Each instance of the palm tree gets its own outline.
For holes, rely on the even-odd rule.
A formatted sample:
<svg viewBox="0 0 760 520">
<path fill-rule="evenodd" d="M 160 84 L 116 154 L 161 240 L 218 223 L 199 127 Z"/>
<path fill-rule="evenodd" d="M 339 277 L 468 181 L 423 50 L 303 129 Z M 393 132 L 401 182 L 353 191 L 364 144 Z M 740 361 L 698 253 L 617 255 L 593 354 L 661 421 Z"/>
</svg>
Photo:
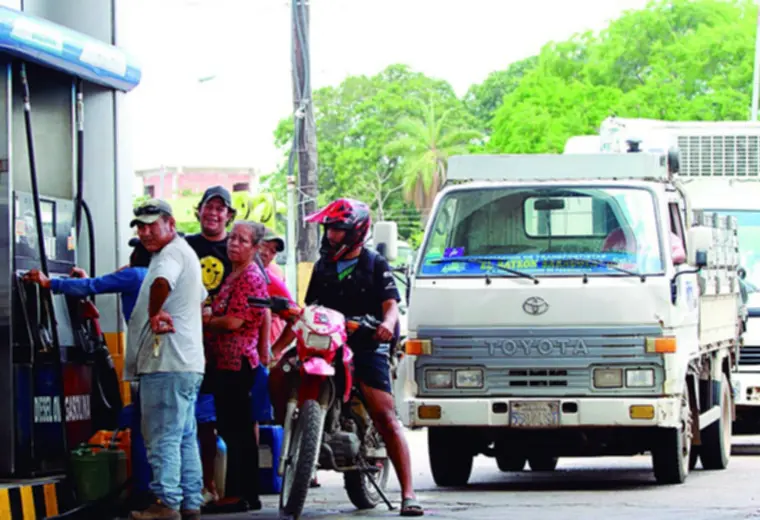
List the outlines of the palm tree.
<svg viewBox="0 0 760 520">
<path fill-rule="evenodd" d="M 425 107 L 425 118 L 409 117 L 401 119 L 396 126 L 400 136 L 386 146 L 386 154 L 391 157 L 395 156 L 401 159 L 401 175 L 406 200 L 413 202 L 426 221 L 436 195 L 445 181 L 448 158 L 453 155 L 468 153 L 468 145 L 475 139 L 482 137 L 479 131 L 454 127 L 451 118 L 453 109 L 445 110 L 440 116 L 436 116 L 435 105 L 432 100 Z"/>
</svg>

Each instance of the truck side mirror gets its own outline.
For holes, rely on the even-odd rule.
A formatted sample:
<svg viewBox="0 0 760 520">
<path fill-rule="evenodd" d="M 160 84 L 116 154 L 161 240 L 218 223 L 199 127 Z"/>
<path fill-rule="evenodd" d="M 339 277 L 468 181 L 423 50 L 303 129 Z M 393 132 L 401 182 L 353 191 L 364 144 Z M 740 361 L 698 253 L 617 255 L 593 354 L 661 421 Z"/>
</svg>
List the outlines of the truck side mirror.
<svg viewBox="0 0 760 520">
<path fill-rule="evenodd" d="M 701 249 L 696 251 L 695 255 L 695 259 L 694 266 L 698 269 L 700 269 L 707 266 L 707 259 L 708 255 L 706 250 Z"/>
<path fill-rule="evenodd" d="M 707 254 L 713 241 L 712 230 L 703 226 L 696 226 L 689 229 L 687 237 L 688 264 L 698 269 L 707 265 Z"/>
<path fill-rule="evenodd" d="M 398 234 L 396 222 L 386 221 L 382 221 L 375 224 L 373 232 L 373 236 L 377 251 L 383 250 L 383 256 L 389 261 L 394 261 L 398 255 Z"/>
</svg>

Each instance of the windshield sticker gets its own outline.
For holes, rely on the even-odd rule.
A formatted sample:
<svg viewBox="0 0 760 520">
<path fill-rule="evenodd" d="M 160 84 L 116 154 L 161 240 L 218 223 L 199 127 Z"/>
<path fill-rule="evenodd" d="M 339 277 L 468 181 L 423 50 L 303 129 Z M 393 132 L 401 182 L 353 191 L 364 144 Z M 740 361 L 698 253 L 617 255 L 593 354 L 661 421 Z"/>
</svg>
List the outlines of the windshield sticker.
<svg viewBox="0 0 760 520">
<path fill-rule="evenodd" d="M 464 247 L 451 248 L 450 246 L 450 248 L 446 248 L 443 255 L 444 258 L 459 257 L 464 256 Z"/>
<path fill-rule="evenodd" d="M 587 253 L 583 254 L 561 253 L 555 253 L 520 255 L 479 256 L 467 257 L 462 255 L 450 256 L 438 254 L 429 254 L 425 259 L 420 274 L 436 275 L 443 274 L 495 274 L 504 269 L 509 269 L 542 274 L 573 271 L 577 272 L 602 273 L 618 272 L 611 265 L 621 268 L 637 270 L 637 255 L 627 253 Z M 451 257 L 452 261 L 440 261 Z M 609 262 L 610 266 L 602 265 Z M 461 257 L 461 261 L 454 260 Z"/>
</svg>

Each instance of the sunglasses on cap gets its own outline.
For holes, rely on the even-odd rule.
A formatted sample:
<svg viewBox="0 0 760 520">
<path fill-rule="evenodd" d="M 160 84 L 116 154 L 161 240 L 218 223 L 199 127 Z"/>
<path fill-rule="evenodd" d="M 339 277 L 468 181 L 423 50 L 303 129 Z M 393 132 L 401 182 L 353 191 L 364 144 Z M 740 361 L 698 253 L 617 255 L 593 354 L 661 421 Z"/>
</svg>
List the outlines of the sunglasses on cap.
<svg viewBox="0 0 760 520">
<path fill-rule="evenodd" d="M 137 216 L 154 215 L 158 215 L 166 212 L 165 210 L 156 205 L 145 205 L 134 209 L 134 215 Z"/>
</svg>

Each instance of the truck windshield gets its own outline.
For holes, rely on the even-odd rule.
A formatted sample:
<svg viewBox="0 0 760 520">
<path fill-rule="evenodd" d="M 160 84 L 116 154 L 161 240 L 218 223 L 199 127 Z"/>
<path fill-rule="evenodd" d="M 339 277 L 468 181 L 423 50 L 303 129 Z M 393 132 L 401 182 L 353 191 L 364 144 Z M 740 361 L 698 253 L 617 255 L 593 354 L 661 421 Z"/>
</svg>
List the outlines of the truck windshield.
<svg viewBox="0 0 760 520">
<path fill-rule="evenodd" d="M 524 188 L 506 187 L 464 189 L 448 193 L 439 205 L 423 248 L 421 264 L 417 276 L 508 276 L 499 267 L 511 269 L 538 276 L 548 275 L 571 276 L 591 275 L 630 276 L 637 273 L 656 274 L 664 272 L 653 194 L 649 190 L 633 187 L 603 187 L 553 186 Z M 476 258 L 480 261 L 454 261 L 457 256 Z"/>
<path fill-rule="evenodd" d="M 760 211 L 754 210 L 737 210 L 711 209 L 706 211 L 717 213 L 721 215 L 729 215 L 737 218 L 738 236 L 740 255 L 740 264 L 746 271 L 745 286 L 748 293 L 757 293 L 760 286 Z M 760 307 L 760 301 L 752 307 Z"/>
</svg>

